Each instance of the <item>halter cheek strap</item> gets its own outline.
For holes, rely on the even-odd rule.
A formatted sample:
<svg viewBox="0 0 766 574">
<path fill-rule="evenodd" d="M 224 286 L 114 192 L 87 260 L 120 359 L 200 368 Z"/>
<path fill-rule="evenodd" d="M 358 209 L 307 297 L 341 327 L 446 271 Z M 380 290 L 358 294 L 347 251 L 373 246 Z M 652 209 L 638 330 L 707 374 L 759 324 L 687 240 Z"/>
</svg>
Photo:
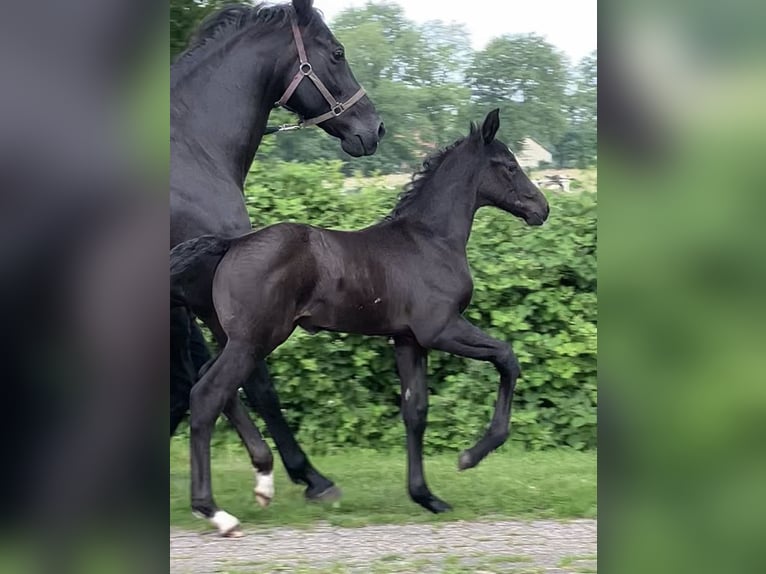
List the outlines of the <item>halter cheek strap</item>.
<svg viewBox="0 0 766 574">
<path fill-rule="evenodd" d="M 313 118 L 303 120 L 296 126 L 282 126 L 283 130 L 292 127 L 306 127 L 315 125 L 332 118 L 340 115 L 359 101 L 366 93 L 361 86 L 357 92 L 344 102 L 340 102 L 336 100 L 313 70 L 312 66 L 308 61 L 300 29 L 294 15 L 290 14 L 291 24 L 294 40 L 297 48 L 299 60 L 299 68 L 282 96 L 275 105 L 283 108 L 305 77 L 310 79 L 331 107 L 329 111 Z"/>
</svg>

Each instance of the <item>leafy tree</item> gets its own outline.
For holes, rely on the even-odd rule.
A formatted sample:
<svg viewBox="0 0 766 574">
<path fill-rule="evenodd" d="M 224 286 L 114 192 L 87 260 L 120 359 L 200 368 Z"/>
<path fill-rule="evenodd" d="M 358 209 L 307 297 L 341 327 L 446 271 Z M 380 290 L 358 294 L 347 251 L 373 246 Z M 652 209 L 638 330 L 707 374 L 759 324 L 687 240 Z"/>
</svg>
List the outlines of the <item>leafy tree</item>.
<svg viewBox="0 0 766 574">
<path fill-rule="evenodd" d="M 597 155 L 597 60 L 595 51 L 580 62 L 573 72 L 573 90 L 568 96 L 567 114 L 569 122 L 568 130 L 557 146 L 556 160 L 563 167 L 586 167 L 595 164 Z"/>
<path fill-rule="evenodd" d="M 478 119 L 493 107 L 500 106 L 504 114 L 500 137 L 512 145 L 529 136 L 553 150 L 559 165 L 582 166 L 594 164 L 596 155 L 596 52 L 570 70 L 564 57 L 542 38 L 535 35 L 511 35 L 495 39 L 482 51 L 473 53 L 465 26 L 435 21 L 419 24 L 408 19 L 401 7 L 394 3 L 369 1 L 364 6 L 344 10 L 329 25 L 344 45 L 355 76 L 368 92 L 386 125 L 387 134 L 374 156 L 350 160 L 321 130 L 313 129 L 279 134 L 266 139 L 275 143 L 268 151 L 262 149 L 259 153 L 289 161 L 341 160 L 345 174 L 360 171 L 367 173 L 412 171 L 432 149 L 443 146 L 465 132 L 469 121 Z M 170 49 L 174 55 L 185 47 L 190 34 L 203 18 L 230 0 L 170 0 Z M 293 122 L 294 118 L 282 111 L 272 113 L 271 123 Z"/>
<path fill-rule="evenodd" d="M 487 47 L 476 54 L 468 75 L 475 103 L 482 111 L 498 105 L 503 111 L 500 138 L 508 142 L 517 142 L 529 135 L 546 147 L 560 140 L 566 129 L 565 94 L 567 83 L 567 68 L 564 56 L 541 37 L 534 34 L 521 35 L 506 35 L 491 41 Z"/>
<path fill-rule="evenodd" d="M 170 41 L 171 57 L 176 55 L 184 49 L 191 34 L 204 17 L 227 2 L 223 0 L 170 0 Z"/>
</svg>

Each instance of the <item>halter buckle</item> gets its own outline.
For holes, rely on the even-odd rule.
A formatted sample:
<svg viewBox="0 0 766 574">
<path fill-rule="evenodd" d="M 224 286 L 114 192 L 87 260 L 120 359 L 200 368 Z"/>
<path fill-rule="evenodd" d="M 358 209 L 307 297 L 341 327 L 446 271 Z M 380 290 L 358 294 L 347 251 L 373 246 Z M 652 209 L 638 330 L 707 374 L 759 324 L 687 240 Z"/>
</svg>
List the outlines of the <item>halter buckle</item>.
<svg viewBox="0 0 766 574">
<path fill-rule="evenodd" d="M 337 117 L 338 116 L 342 114 L 345 109 L 344 105 L 341 103 L 336 103 L 331 109 L 333 115 Z"/>
</svg>

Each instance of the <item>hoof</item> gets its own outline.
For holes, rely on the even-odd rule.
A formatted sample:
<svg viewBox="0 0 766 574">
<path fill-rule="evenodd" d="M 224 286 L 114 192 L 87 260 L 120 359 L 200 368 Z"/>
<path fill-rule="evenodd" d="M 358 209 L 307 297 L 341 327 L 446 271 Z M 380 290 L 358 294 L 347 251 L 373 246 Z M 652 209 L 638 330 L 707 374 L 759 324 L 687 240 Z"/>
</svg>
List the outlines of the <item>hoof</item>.
<svg viewBox="0 0 766 574">
<path fill-rule="evenodd" d="M 262 507 L 267 507 L 270 503 L 274 495 L 274 487 L 273 472 L 262 474 L 256 471 L 256 484 L 254 491 L 257 503 Z"/>
<path fill-rule="evenodd" d="M 438 514 L 451 511 L 452 509 L 451 505 L 439 499 L 435 499 L 432 503 L 428 508 L 428 509 L 435 514 Z"/>
<path fill-rule="evenodd" d="M 209 520 L 218 530 L 221 537 L 230 538 L 239 538 L 244 535 L 240 529 L 240 522 L 236 517 L 222 510 L 218 510 Z"/>
<path fill-rule="evenodd" d="M 341 490 L 334 485 L 332 485 L 321 492 L 314 494 L 315 493 L 310 493 L 308 489 L 306 490 L 305 497 L 309 502 L 335 502 L 339 501 L 342 495 Z"/>
<path fill-rule="evenodd" d="M 220 535 L 221 537 L 229 539 L 236 539 L 244 537 L 243 531 L 239 527 L 235 527 L 227 532 L 222 532 Z"/>
<path fill-rule="evenodd" d="M 435 514 L 438 514 L 446 512 L 453 510 L 452 509 L 451 505 L 440 499 L 434 496 L 430 497 L 431 498 L 415 501 L 426 509 Z"/>
<path fill-rule="evenodd" d="M 271 502 L 272 498 L 263 494 L 257 492 L 256 491 L 255 496 L 257 502 L 262 508 L 266 508 Z"/>
<path fill-rule="evenodd" d="M 466 470 L 472 468 L 478 464 L 478 461 L 474 461 L 472 456 L 468 450 L 464 450 L 460 455 L 458 459 L 458 470 L 461 471 Z"/>
</svg>

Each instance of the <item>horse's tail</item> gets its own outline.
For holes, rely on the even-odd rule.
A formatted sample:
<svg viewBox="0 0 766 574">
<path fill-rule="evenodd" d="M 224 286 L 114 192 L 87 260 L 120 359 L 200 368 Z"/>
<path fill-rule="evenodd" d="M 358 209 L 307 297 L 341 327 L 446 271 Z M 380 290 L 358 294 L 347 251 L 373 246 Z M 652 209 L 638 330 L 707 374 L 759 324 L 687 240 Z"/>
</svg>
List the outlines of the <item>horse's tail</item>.
<svg viewBox="0 0 766 574">
<path fill-rule="evenodd" d="M 217 264 L 230 248 L 232 240 L 211 235 L 203 235 L 179 244 L 170 251 L 170 276 L 171 298 L 176 304 L 183 304 L 183 285 L 197 267 L 203 257 L 215 257 Z"/>
</svg>

